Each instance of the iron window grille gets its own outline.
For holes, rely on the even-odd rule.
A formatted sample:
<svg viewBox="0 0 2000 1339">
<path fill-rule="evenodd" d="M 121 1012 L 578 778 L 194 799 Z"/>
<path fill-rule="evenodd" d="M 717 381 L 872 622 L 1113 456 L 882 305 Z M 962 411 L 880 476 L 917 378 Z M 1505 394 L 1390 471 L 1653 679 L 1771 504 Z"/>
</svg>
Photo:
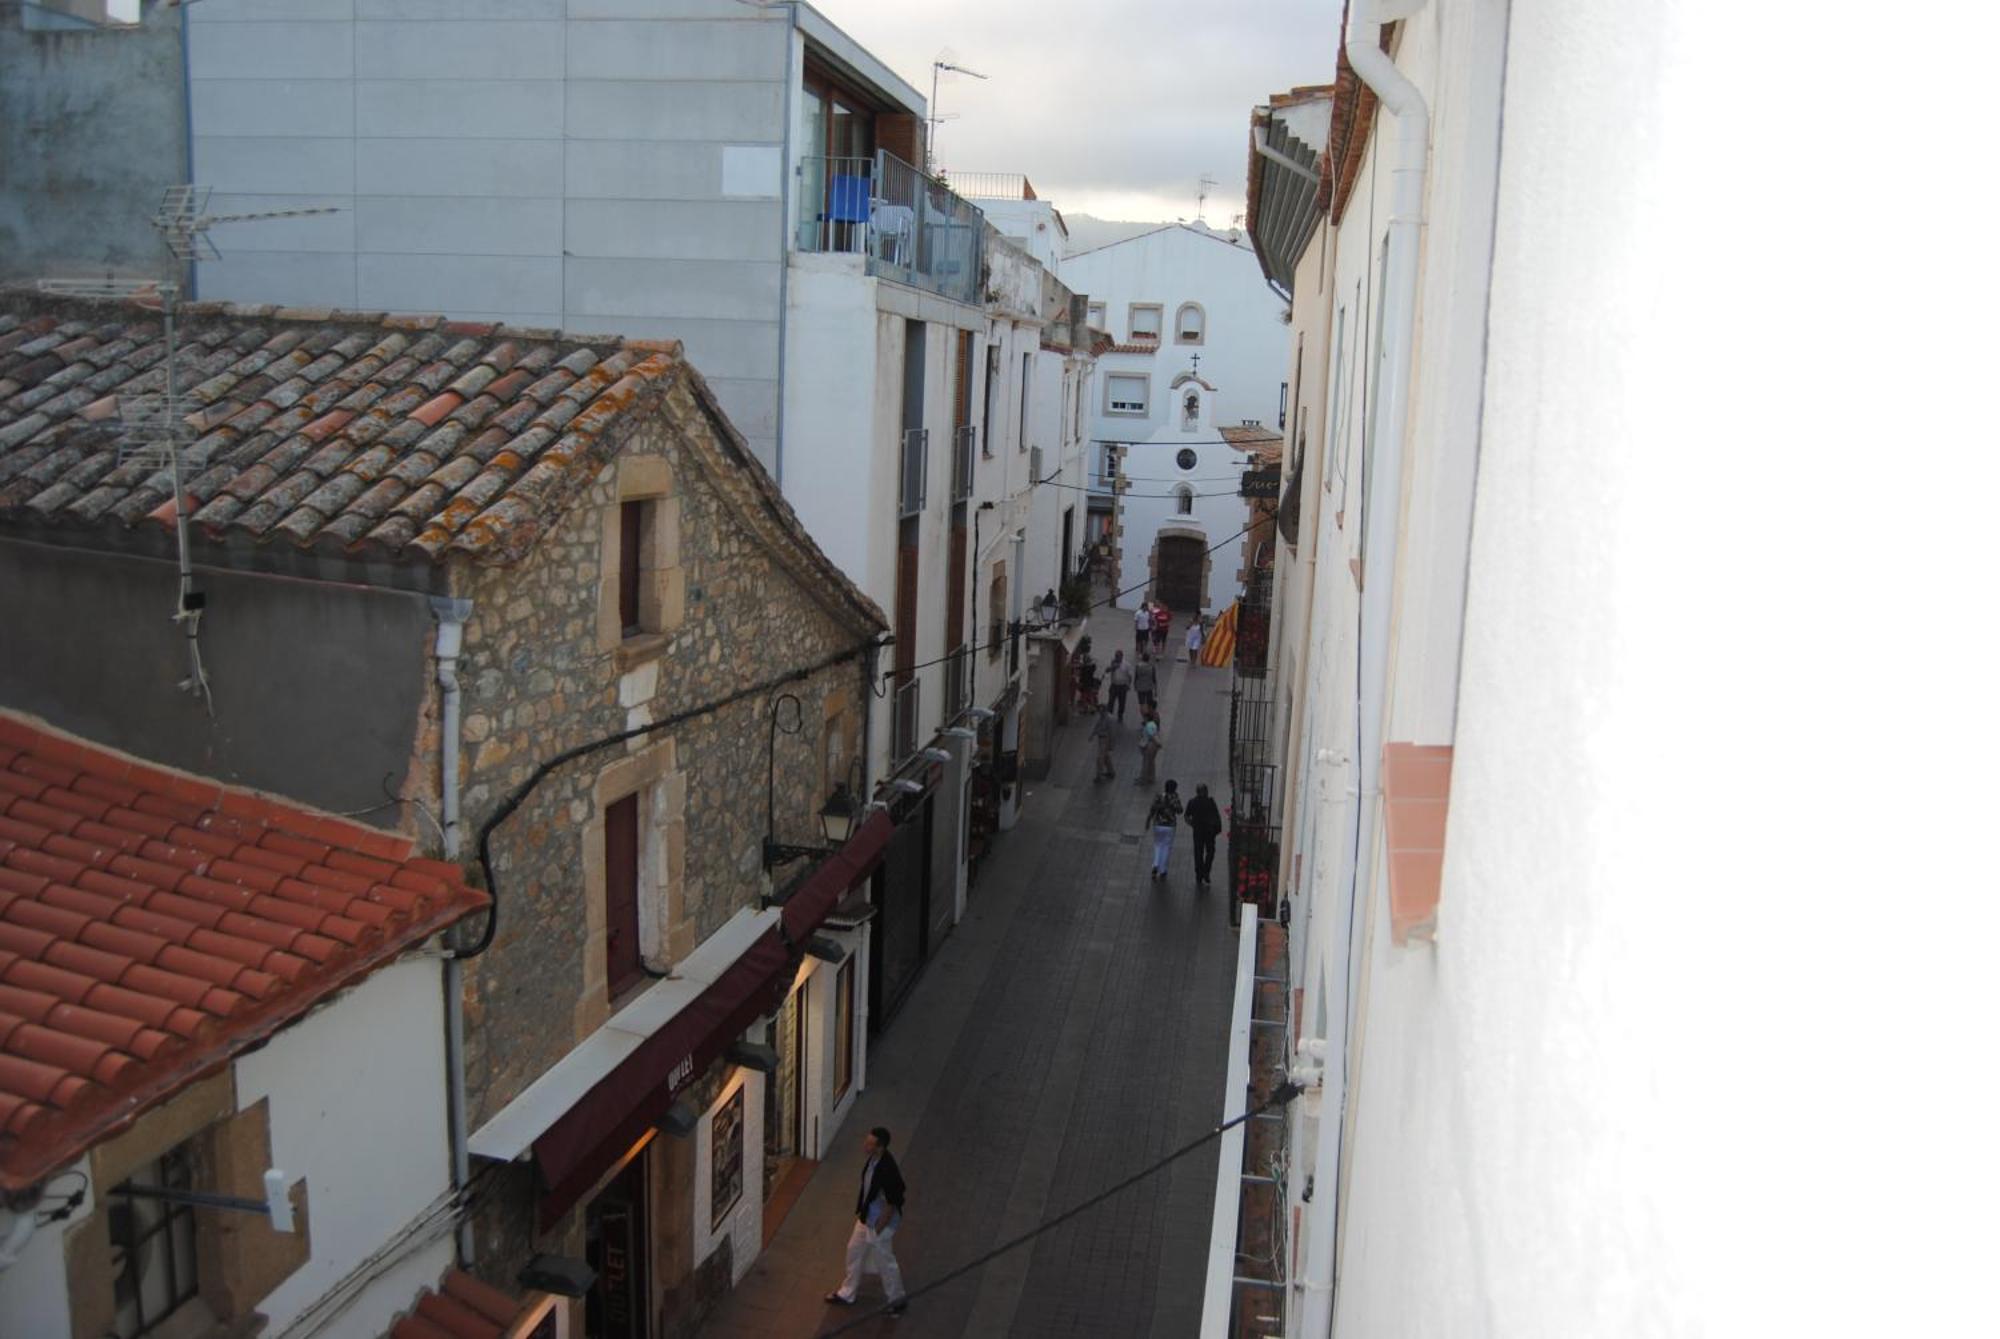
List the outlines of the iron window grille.
<svg viewBox="0 0 2000 1339">
<path fill-rule="evenodd" d="M 199 1285 L 195 1220 L 192 1205 L 132 1195 L 125 1188 L 134 1184 L 183 1191 L 193 1190 L 192 1159 L 184 1146 L 163 1154 L 157 1161 L 136 1168 L 131 1178 L 110 1192 L 109 1225 L 115 1259 L 113 1333 L 120 1339 L 136 1339 L 157 1332 L 165 1321 L 198 1295 Z"/>
</svg>

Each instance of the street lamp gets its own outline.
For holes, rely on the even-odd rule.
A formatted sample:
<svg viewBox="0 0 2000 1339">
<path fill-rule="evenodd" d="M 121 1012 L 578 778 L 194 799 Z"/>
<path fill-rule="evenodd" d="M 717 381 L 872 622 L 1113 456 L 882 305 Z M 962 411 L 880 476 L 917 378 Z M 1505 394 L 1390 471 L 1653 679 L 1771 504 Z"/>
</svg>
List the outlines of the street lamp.
<svg viewBox="0 0 2000 1339">
<path fill-rule="evenodd" d="M 775 742 L 777 733 L 798 734 L 802 727 L 802 708 L 797 696 L 784 692 L 773 700 L 770 719 L 767 788 L 767 822 L 763 845 L 763 867 L 769 871 L 794 860 L 830 854 L 847 841 L 855 826 L 860 810 L 846 781 L 839 781 L 818 812 L 825 845 L 801 845 L 782 843 L 775 840 Z M 784 725 L 782 708 L 788 702 L 792 708 L 790 726 Z"/>
</svg>

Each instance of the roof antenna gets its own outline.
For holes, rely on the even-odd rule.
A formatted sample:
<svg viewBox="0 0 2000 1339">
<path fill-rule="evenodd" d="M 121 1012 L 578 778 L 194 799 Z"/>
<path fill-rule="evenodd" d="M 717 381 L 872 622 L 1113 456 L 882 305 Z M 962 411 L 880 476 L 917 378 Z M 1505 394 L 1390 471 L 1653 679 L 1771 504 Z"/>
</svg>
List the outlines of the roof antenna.
<svg viewBox="0 0 2000 1339">
<path fill-rule="evenodd" d="M 118 445 L 118 464 L 135 463 L 168 472 L 177 546 L 178 589 L 172 621 L 183 629 L 190 671 L 176 686 L 200 699 L 212 718 L 213 703 L 197 637 L 206 595 L 195 588 L 187 523 L 188 501 L 183 492 L 181 443 L 190 433 L 180 400 L 177 373 L 178 351 L 175 320 L 181 284 L 148 278 L 106 279 L 42 279 L 36 288 L 52 295 L 127 299 L 148 307 L 157 304 L 163 315 L 165 349 L 164 394 L 119 395 L 117 413 L 126 430 Z M 206 212 L 210 190 L 186 184 L 167 187 L 151 223 L 183 270 L 195 262 L 221 258 L 207 231 L 216 224 L 309 216 L 337 212 L 333 206 L 232 215 L 212 215 Z"/>
<path fill-rule="evenodd" d="M 1205 226 L 1205 202 L 1211 188 L 1219 184 L 1217 180 L 1204 173 L 1200 178 L 1198 184 L 1197 223 Z"/>
</svg>

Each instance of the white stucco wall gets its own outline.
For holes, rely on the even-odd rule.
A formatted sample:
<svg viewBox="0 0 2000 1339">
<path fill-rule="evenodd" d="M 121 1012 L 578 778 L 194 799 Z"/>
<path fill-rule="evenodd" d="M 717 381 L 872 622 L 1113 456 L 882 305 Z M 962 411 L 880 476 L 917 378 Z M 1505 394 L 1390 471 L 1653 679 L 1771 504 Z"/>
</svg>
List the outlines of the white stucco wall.
<svg viewBox="0 0 2000 1339">
<path fill-rule="evenodd" d="M 1106 329 L 1123 343 L 1129 336 L 1128 311 L 1133 302 L 1162 305 L 1163 343 L 1157 354 L 1106 354 L 1101 360 L 1092 436 L 1099 439 L 1143 440 L 1166 421 L 1166 389 L 1173 376 L 1190 368 L 1190 354 L 1200 353 L 1200 375 L 1219 389 L 1215 420 L 1223 425 L 1255 420 L 1274 427 L 1278 417 L 1280 385 L 1289 377 L 1284 304 L 1270 289 L 1250 248 L 1178 224 L 1064 259 L 1059 278 L 1074 291 L 1106 305 Z M 1103 378 L 1117 372 L 1143 373 L 1152 380 L 1151 413 L 1142 418 L 1104 414 Z M 1200 345 L 1177 344 L 1171 327 L 1180 304 L 1198 302 L 1205 313 L 1204 339 Z"/>
<path fill-rule="evenodd" d="M 42 1336 L 68 1339 L 72 1326 L 64 1245 L 65 1223 L 49 1223 L 35 1228 L 13 1265 L 0 1274 L 0 1336 Z M 50 1189 L 63 1195 L 80 1188 L 85 1197 L 69 1222 L 80 1222 L 96 1211 L 96 1187 L 90 1182 L 87 1158 L 50 1180 Z M 0 1209 L 0 1234 L 11 1230 L 18 1220 L 12 1211 Z"/>
<path fill-rule="evenodd" d="M 312 1258 L 269 1295 L 259 1307 L 276 1333 L 449 1189 L 441 966 L 435 959 L 410 959 L 384 968 L 235 1064 L 239 1106 L 269 1099 L 272 1159 L 292 1182 L 304 1176 L 308 1184 Z M 321 1334 L 331 1339 L 373 1339 L 453 1262 L 453 1246 L 449 1232 L 378 1278 Z"/>
<path fill-rule="evenodd" d="M 1119 495 L 1118 512 L 1123 528 L 1118 576 L 1121 606 L 1133 606 L 1151 595 L 1152 559 L 1163 525 L 1176 534 L 1199 534 L 1210 551 L 1202 613 L 1213 618 L 1240 595 L 1246 538 L 1241 534 L 1249 520 L 1248 505 L 1240 495 L 1240 481 L 1251 460 L 1247 454 L 1221 442 L 1212 416 L 1215 397 L 1194 382 L 1164 391 L 1175 404 L 1175 416 L 1148 441 L 1127 447 L 1121 470 L 1128 489 Z M 1179 405 L 1182 396 L 1196 394 L 1201 406 L 1192 425 L 1185 423 Z M 1181 515 L 1176 490 L 1182 486 L 1192 490 L 1192 512 Z M 1183 450 L 1193 453 L 1193 464 L 1183 467 L 1179 456 Z M 1177 640 L 1167 648 L 1171 656 L 1181 650 Z M 1176 611 L 1181 628 L 1186 618 Z"/>
<path fill-rule="evenodd" d="M 1990 453 L 1966 448 L 1986 419 L 1967 271 L 1991 275 L 1982 179 L 1955 174 L 1972 137 L 1980 42 L 1955 42 L 1926 85 L 1944 91 L 1937 138 L 1914 146 L 1896 125 L 1829 120 L 1848 71 L 1874 58 L 1878 34 L 1719 6 L 1626 10 L 1563 1 L 1512 8 L 1511 32 L 1490 25 L 1499 5 L 1432 5 L 1407 23 L 1395 55 L 1438 112 L 1388 735 L 1457 745 L 1437 943 L 1391 947 L 1382 883 L 1363 882 L 1337 1334 L 1361 1336 L 1972 1333 L 1986 1314 L 1996 1092 L 1980 1056 L 1997 1001 L 1986 956 L 1996 918 L 1977 844 L 1989 810 L 1970 743 L 1995 737 L 1987 620 L 1963 617 L 1992 562 Z M 1841 163 L 1895 161 L 1908 180 L 1938 183 L 1937 230 L 1890 286 L 1842 293 Z M 1508 64 L 1490 307 L 1457 285 L 1480 268 L 1477 237 L 1452 233 L 1477 208 L 1483 112 L 1500 51 Z M 1445 673 L 1452 458 L 1470 423 L 1479 433 L 1460 669 Z M 1322 553 L 1313 660 L 1331 686 L 1308 728 L 1334 728 L 1352 702 L 1351 605 Z M 1323 818 L 1311 865 L 1340 826 L 1342 766 L 1307 780 Z M 1895 517 L 1887 545 L 1854 542 L 1855 517 Z M 1857 342 L 1856 329 L 1926 332 L 1932 338 Z M 1308 930 L 1338 965 L 1344 928 Z M 1475 325 L 1489 338 L 1482 373 L 1464 333 Z M 1307 1265 L 1322 1277 L 1327 1243 L 1307 1242 Z"/>
</svg>

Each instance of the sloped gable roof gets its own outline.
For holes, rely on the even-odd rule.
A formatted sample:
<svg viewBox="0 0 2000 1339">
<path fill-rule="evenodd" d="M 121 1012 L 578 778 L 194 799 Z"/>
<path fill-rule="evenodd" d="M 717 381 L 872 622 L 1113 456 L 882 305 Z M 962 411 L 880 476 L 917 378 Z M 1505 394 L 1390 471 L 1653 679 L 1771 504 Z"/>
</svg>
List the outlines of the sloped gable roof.
<svg viewBox="0 0 2000 1339">
<path fill-rule="evenodd" d="M 0 710 L 0 1190 L 30 1187 L 189 1084 L 222 1066 L 436 932 L 491 902 L 452 865 L 415 857 L 410 840 L 292 803 L 144 762 L 57 731 L 32 717 Z"/>
<path fill-rule="evenodd" d="M 682 362 L 678 343 L 573 336 L 440 319 L 184 303 L 178 314 L 179 386 L 187 433 L 182 474 L 195 528 L 210 535 L 418 561 L 462 554 L 484 561 L 516 561 L 609 454 L 608 430 L 643 385 L 669 375 Z M 166 380 L 162 318 L 133 304 L 49 299 L 15 292 L 0 304 L 0 521 L 58 527 L 170 525 L 168 471 L 119 457 L 121 445 L 142 444 L 126 420 L 139 396 L 158 396 Z"/>
</svg>

